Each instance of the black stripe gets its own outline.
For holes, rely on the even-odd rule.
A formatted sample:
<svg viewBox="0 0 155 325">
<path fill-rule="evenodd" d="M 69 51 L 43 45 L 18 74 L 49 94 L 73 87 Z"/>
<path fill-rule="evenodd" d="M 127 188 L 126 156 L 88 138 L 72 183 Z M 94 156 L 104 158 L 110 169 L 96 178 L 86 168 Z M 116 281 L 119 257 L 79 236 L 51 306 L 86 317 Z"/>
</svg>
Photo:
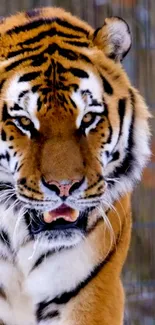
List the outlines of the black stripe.
<svg viewBox="0 0 155 325">
<path fill-rule="evenodd" d="M 4 159 L 8 161 L 9 162 L 10 160 L 10 156 L 8 152 L 5 153 L 7 154 L 0 154 L 0 160 L 3 160 Z"/>
<path fill-rule="evenodd" d="M 10 108 L 11 111 L 15 110 L 16 111 L 22 110 L 23 112 L 23 108 L 21 107 L 16 103 L 15 103 L 13 107 Z"/>
<path fill-rule="evenodd" d="M 87 190 L 89 190 L 96 186 L 97 185 L 102 181 L 104 180 L 104 177 L 102 175 L 98 174 L 98 176 L 97 174 L 98 178 L 96 182 L 91 185 L 87 187 Z"/>
<path fill-rule="evenodd" d="M 66 40 L 65 43 L 71 44 L 71 45 L 79 47 L 88 47 L 89 46 L 89 42 L 75 41 L 70 41 Z"/>
<path fill-rule="evenodd" d="M 41 86 L 41 84 L 38 84 L 36 85 L 31 88 L 32 93 L 33 92 L 34 93 L 38 91 Z"/>
<path fill-rule="evenodd" d="M 42 106 L 42 103 L 40 99 L 40 96 L 37 101 L 37 111 L 41 111 L 40 110 Z"/>
<path fill-rule="evenodd" d="M 102 104 L 97 101 L 96 99 L 92 99 L 92 101 L 89 105 L 89 107 L 95 106 L 99 106 L 102 107 Z M 102 113 L 101 114 L 102 116 Z"/>
<path fill-rule="evenodd" d="M 76 104 L 71 97 L 69 97 L 70 101 L 74 108 L 77 108 Z"/>
<path fill-rule="evenodd" d="M 9 65 L 5 68 L 5 71 L 9 71 L 17 67 L 21 64 L 26 61 L 33 61 L 33 63 L 31 63 L 31 65 L 36 66 L 38 66 L 38 62 L 41 63 L 39 62 L 43 63 L 47 61 L 47 58 L 43 57 L 44 51 L 42 53 L 38 54 L 36 52 L 36 54 L 21 58 L 20 60 L 17 60 Z"/>
<path fill-rule="evenodd" d="M 11 249 L 11 246 L 9 237 L 7 232 L 3 230 L 0 230 L 0 241 L 4 244 L 10 249 Z"/>
<path fill-rule="evenodd" d="M 119 177 L 122 175 L 126 175 L 126 176 L 132 172 L 134 160 L 135 160 L 133 153 L 134 143 L 134 138 L 133 133 L 134 129 L 135 113 L 135 103 L 134 94 L 131 90 L 130 92 L 131 104 L 133 109 L 132 113 L 132 117 L 129 131 L 128 144 L 127 148 L 126 149 L 126 156 L 125 156 L 123 161 L 122 161 L 120 166 L 116 167 L 113 173 L 108 176 L 110 177 Z"/>
<path fill-rule="evenodd" d="M 60 315 L 59 311 L 55 309 L 56 310 L 52 310 L 50 313 L 49 311 L 46 315 L 46 309 L 48 306 L 49 308 L 50 302 L 49 305 L 45 304 L 43 303 L 45 302 L 43 302 L 39 304 L 36 312 L 36 317 L 38 322 L 42 321 L 40 320 L 45 320 L 54 318 L 59 316 Z"/>
<path fill-rule="evenodd" d="M 59 54 L 59 55 L 66 58 L 70 60 L 77 60 L 78 58 L 78 54 L 73 51 L 69 49 L 61 48 L 58 44 L 54 43 L 52 44 L 50 44 L 47 49 L 46 52 L 51 55 L 53 55 L 57 50 Z"/>
<path fill-rule="evenodd" d="M 104 90 L 108 95 L 112 95 L 113 93 L 113 89 L 109 82 L 108 82 L 106 78 L 101 75 L 101 77 L 103 84 Z"/>
<path fill-rule="evenodd" d="M 16 171 L 19 172 L 22 167 L 23 167 L 24 163 L 22 163 L 18 168 Z"/>
<path fill-rule="evenodd" d="M 24 82 L 33 80 L 40 76 L 41 72 L 42 71 L 33 71 L 35 72 L 31 72 L 27 73 L 20 77 L 19 82 Z"/>
<path fill-rule="evenodd" d="M 31 30 L 36 29 L 41 26 L 44 25 L 48 25 L 52 23 L 52 19 L 38 19 L 40 20 L 36 20 L 29 23 L 27 23 L 23 25 L 17 26 L 7 31 L 6 34 L 9 35 L 16 34 L 16 35 L 22 32 L 26 32 Z"/>
<path fill-rule="evenodd" d="M 46 62 L 47 62 L 47 59 L 49 58 L 45 57 L 44 53 L 40 54 L 37 54 L 37 52 L 34 59 L 33 57 L 33 60 L 31 64 L 31 66 L 36 67 L 40 66 Z"/>
<path fill-rule="evenodd" d="M 5 70 L 7 72 L 13 69 L 14 69 L 21 64 L 26 61 L 32 61 L 31 64 L 34 67 L 42 64 L 46 62 L 48 58 L 43 55 L 47 53 L 52 56 L 57 50 L 59 54 L 59 55 L 68 59 L 69 60 L 75 61 L 79 59 L 84 61 L 88 63 L 91 63 L 91 60 L 86 56 L 85 55 L 76 53 L 70 49 L 66 49 L 62 48 L 55 43 L 52 44 L 50 44 L 47 49 L 40 53 L 39 54 L 37 53 L 33 55 L 21 58 L 22 59 L 17 60 L 6 67 Z"/>
<path fill-rule="evenodd" d="M 30 91 L 26 90 L 24 91 L 23 91 L 19 94 L 18 99 L 19 100 L 29 92 Z"/>
<path fill-rule="evenodd" d="M 119 137 L 121 136 L 122 132 L 123 122 L 125 114 L 126 104 L 126 98 L 122 98 L 124 99 L 120 99 L 118 103 L 118 111 L 120 119 L 120 126 Z"/>
<path fill-rule="evenodd" d="M 2 141 L 6 141 L 7 140 L 6 133 L 3 128 L 1 132 L 1 137 Z"/>
<path fill-rule="evenodd" d="M 73 25 L 70 23 L 64 20 L 62 20 L 59 18 L 54 18 L 48 19 L 42 18 L 20 26 L 17 26 L 7 31 L 6 34 L 11 35 L 15 33 L 15 34 L 19 34 L 21 32 L 26 32 L 31 30 L 36 29 L 41 26 L 45 26 L 50 25 L 55 22 L 59 25 L 66 28 L 72 29 L 73 31 L 80 32 L 88 36 L 88 31 L 81 27 Z"/>
<path fill-rule="evenodd" d="M 75 39 L 82 37 L 78 35 L 73 35 L 59 31 L 54 27 L 53 27 L 48 30 L 40 32 L 38 35 L 28 39 L 17 44 L 20 46 L 23 45 L 31 45 L 37 42 L 39 42 L 44 38 L 47 36 L 51 38 L 56 35 L 64 38 Z"/>
<path fill-rule="evenodd" d="M 98 264 L 87 278 L 83 281 L 74 289 L 68 292 L 65 292 L 62 294 L 49 301 L 43 301 L 40 303 L 38 305 L 37 311 L 40 310 L 43 312 L 44 308 L 45 310 L 47 306 L 54 304 L 58 304 L 58 305 L 67 303 L 78 294 L 81 290 L 87 286 L 89 282 L 95 278 L 101 270 L 111 259 L 116 250 L 116 245 L 111 251 L 107 257 L 99 264 Z"/>
<path fill-rule="evenodd" d="M 104 100 L 103 102 L 104 108 L 104 112 L 103 113 L 106 118 L 107 118 L 109 126 L 108 125 L 109 132 L 109 136 L 106 142 L 104 143 L 103 141 L 103 144 L 111 143 L 112 136 L 113 132 L 112 127 L 110 123 L 110 121 L 108 115 L 108 106 L 105 102 Z"/>
<path fill-rule="evenodd" d="M 41 46 L 40 45 L 34 48 L 27 48 L 29 47 L 25 48 L 22 48 L 22 49 L 10 52 L 9 53 L 7 57 L 8 59 L 18 55 L 23 54 L 26 52 L 33 52 L 39 49 L 40 49 Z"/>
<path fill-rule="evenodd" d="M 113 162 L 119 159 L 120 158 L 120 154 L 119 151 L 117 151 L 112 154 L 112 160 L 111 158 L 110 162 Z"/>
<path fill-rule="evenodd" d="M 89 77 L 88 73 L 81 69 L 77 68 L 70 68 L 68 71 L 72 73 L 75 77 L 82 78 L 89 78 Z"/>
<path fill-rule="evenodd" d="M 2 110 L 2 121 L 4 122 L 11 117 L 8 113 L 8 111 L 6 103 L 4 103 Z"/>
<path fill-rule="evenodd" d="M 31 272 L 33 271 L 39 266 L 40 266 L 43 261 L 54 254 L 56 251 L 54 250 L 50 250 L 52 251 L 49 251 L 43 254 L 37 259 L 35 263 L 31 269 L 30 273 Z"/>
<path fill-rule="evenodd" d="M 58 24 L 66 28 L 72 29 L 73 31 L 80 32 L 86 35 L 87 37 L 89 33 L 88 32 L 88 31 L 81 27 L 73 25 L 70 23 L 64 20 L 62 20 L 58 18 L 56 18 L 57 25 Z"/>
<path fill-rule="evenodd" d="M 50 64 L 48 68 L 44 73 L 45 77 L 50 78 L 52 73 L 52 65 Z"/>
</svg>

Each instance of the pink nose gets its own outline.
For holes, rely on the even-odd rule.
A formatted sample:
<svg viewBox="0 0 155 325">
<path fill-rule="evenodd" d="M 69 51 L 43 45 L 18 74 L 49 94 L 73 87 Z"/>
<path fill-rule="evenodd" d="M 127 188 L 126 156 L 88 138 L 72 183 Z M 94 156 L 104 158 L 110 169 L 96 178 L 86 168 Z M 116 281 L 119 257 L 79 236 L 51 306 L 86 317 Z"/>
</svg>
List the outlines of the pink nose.
<svg viewBox="0 0 155 325">
<path fill-rule="evenodd" d="M 55 191 L 58 192 L 59 192 L 59 196 L 61 197 L 65 196 L 66 197 L 70 195 L 72 193 L 70 192 L 79 188 L 83 181 L 84 180 L 78 180 L 64 181 L 60 182 L 52 180 L 47 182 L 49 188 L 50 187 L 53 191 L 55 187 Z"/>
</svg>

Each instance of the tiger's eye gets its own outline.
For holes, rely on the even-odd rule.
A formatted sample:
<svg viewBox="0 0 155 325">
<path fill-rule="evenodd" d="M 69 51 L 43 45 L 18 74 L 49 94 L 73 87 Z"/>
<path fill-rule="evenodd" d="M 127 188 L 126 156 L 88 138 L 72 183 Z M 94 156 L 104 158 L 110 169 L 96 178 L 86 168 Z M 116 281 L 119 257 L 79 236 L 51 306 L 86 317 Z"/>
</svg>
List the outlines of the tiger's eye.
<svg viewBox="0 0 155 325">
<path fill-rule="evenodd" d="M 87 113 L 83 118 L 83 122 L 86 123 L 90 123 L 92 121 L 93 117 L 94 116 L 90 113 Z"/>
<path fill-rule="evenodd" d="M 31 120 L 26 117 L 21 117 L 20 122 L 23 126 L 29 126 L 31 124 Z"/>
</svg>

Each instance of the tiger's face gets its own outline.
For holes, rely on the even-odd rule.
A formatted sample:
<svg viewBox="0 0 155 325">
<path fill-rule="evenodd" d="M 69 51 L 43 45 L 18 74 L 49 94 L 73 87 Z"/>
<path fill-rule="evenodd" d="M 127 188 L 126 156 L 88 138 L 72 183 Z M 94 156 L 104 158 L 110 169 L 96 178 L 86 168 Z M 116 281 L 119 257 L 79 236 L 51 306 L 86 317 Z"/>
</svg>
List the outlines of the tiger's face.
<svg viewBox="0 0 155 325">
<path fill-rule="evenodd" d="M 1 113 L 0 132 L 0 178 L 2 193 L 2 203 L 6 206 L 14 203 L 15 209 L 23 209 L 23 217 L 27 222 L 31 236 L 38 238 L 55 246 L 69 246 L 77 243 L 94 225 L 102 216 L 98 209 L 101 205 L 105 212 L 118 197 L 131 189 L 139 177 L 142 169 L 149 155 L 148 139 L 149 135 L 147 121 L 148 115 L 146 107 L 140 96 L 131 86 L 119 61 L 123 57 L 130 47 L 130 35 L 126 23 L 118 18 L 108 19 L 103 27 L 94 33 L 86 24 L 80 28 L 80 21 L 67 21 L 65 15 L 64 20 L 51 18 L 46 21 L 42 19 L 26 23 L 28 27 L 24 30 L 24 25 L 5 31 L 2 40 L 3 46 L 1 55 L 3 59 L 0 65 L 1 75 L 1 90 L 0 109 Z M 56 34 L 51 37 L 54 29 Z M 46 14 L 46 8 L 41 12 Z"/>
</svg>

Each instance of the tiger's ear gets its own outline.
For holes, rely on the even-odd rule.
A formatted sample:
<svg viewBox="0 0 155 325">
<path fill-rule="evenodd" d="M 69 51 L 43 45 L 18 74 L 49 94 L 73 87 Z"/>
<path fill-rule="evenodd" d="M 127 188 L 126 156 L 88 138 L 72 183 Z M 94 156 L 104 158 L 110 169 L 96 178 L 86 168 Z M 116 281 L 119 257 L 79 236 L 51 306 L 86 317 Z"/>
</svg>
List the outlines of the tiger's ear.
<svg viewBox="0 0 155 325">
<path fill-rule="evenodd" d="M 96 46 L 101 49 L 102 49 L 106 56 L 117 61 L 120 61 L 125 57 L 129 50 L 131 46 L 131 36 L 128 24 L 122 19 L 118 17 L 113 17 L 109 18 L 106 18 L 105 21 L 104 25 L 96 30 L 93 35 L 93 41 Z"/>
</svg>

